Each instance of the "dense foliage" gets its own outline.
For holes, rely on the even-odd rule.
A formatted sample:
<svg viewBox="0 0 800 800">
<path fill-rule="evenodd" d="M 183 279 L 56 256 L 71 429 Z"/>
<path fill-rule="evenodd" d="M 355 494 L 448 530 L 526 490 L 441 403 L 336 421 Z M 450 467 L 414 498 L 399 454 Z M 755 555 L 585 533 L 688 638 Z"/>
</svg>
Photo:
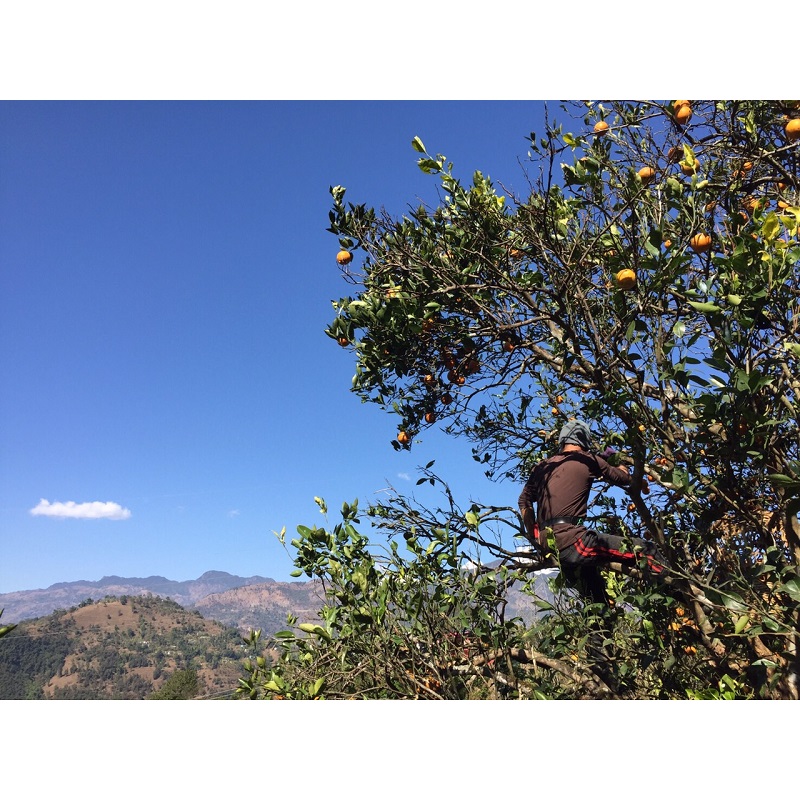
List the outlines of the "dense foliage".
<svg viewBox="0 0 800 800">
<path fill-rule="evenodd" d="M 201 688 L 198 674 L 196 670 L 189 669 L 175 671 L 165 682 L 163 686 L 157 691 L 149 695 L 148 699 L 153 700 L 184 700 L 193 699 L 197 695 Z"/>
<path fill-rule="evenodd" d="M 795 101 L 581 102 L 559 105 L 542 132 L 530 135 L 525 194 L 503 193 L 480 171 L 465 185 L 443 155 L 431 155 L 417 137 L 418 166 L 440 182 L 439 204 L 414 208 L 400 218 L 345 201 L 345 188 L 333 187 L 330 231 L 339 238 L 341 269 L 355 291 L 337 302 L 328 335 L 356 356 L 353 392 L 398 416 L 397 448 L 411 448 L 416 434 L 432 424 L 468 441 L 490 477 L 512 481 L 512 498 L 534 463 L 553 452 L 553 436 L 566 418 L 589 420 L 601 446 L 615 445 L 634 476 L 629 498 L 599 493 L 597 526 L 635 532 L 656 542 L 669 561 L 670 584 L 654 587 L 611 574 L 618 602 L 610 612 L 565 596 L 544 622 L 527 629 L 502 617 L 503 586 L 510 578 L 525 581 L 525 570 L 486 531 L 488 522 L 521 530 L 515 509 L 418 509 L 399 496 L 366 512 L 388 533 L 387 555 L 376 561 L 348 505 L 334 530 L 299 528 L 297 567 L 330 587 L 321 626 L 285 636 L 286 650 L 281 663 L 253 663 L 242 690 L 253 696 L 469 696 L 502 690 L 509 696 L 745 697 L 798 698 L 800 605 L 800 441 L 800 314 L 799 104 Z M 498 569 L 464 571 L 468 559 L 486 561 L 487 553 L 507 562 Z"/>
</svg>

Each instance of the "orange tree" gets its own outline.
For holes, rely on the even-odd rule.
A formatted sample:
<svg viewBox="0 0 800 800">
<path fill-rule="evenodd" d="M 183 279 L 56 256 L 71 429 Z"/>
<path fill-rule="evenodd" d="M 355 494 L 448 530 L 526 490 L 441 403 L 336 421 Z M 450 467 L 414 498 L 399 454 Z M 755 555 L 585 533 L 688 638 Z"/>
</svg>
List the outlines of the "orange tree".
<svg viewBox="0 0 800 800">
<path fill-rule="evenodd" d="M 541 133 L 531 135 L 525 194 L 503 193 L 480 171 L 464 184 L 444 155 L 430 155 L 419 138 L 413 140 L 420 170 L 435 177 L 441 188 L 436 206 L 419 206 L 400 217 L 345 201 L 345 188 L 333 186 L 330 230 L 353 258 L 338 261 L 354 292 L 334 303 L 336 314 L 326 333 L 356 356 L 353 392 L 398 416 L 397 449 L 413 447 L 414 436 L 431 424 L 468 441 L 490 477 L 515 481 L 512 497 L 536 460 L 552 452 L 554 432 L 570 416 L 587 419 L 604 443 L 616 446 L 633 473 L 633 487 L 623 501 L 604 495 L 606 521 L 655 541 L 667 557 L 674 590 L 670 595 L 616 581 L 625 608 L 637 612 L 601 622 L 610 642 L 623 624 L 637 627 L 610 685 L 627 686 L 631 696 L 709 696 L 798 697 L 798 640 L 800 588 L 800 455 L 797 450 L 800 385 L 799 295 L 800 145 L 795 134 L 800 107 L 796 101 L 573 102 L 560 105 Z M 579 652 L 586 610 L 560 615 L 526 633 L 541 661 L 558 670 Z M 372 509 L 385 527 L 434 540 L 443 522 L 432 515 L 425 526 L 399 502 Z M 326 561 L 312 558 L 308 538 L 301 535 L 298 564 L 306 573 L 326 577 Z M 487 510 L 476 507 L 459 540 L 481 541 L 476 525 Z M 525 640 L 496 642 L 510 652 Z M 519 526 L 513 510 L 507 510 L 507 523 Z"/>
</svg>

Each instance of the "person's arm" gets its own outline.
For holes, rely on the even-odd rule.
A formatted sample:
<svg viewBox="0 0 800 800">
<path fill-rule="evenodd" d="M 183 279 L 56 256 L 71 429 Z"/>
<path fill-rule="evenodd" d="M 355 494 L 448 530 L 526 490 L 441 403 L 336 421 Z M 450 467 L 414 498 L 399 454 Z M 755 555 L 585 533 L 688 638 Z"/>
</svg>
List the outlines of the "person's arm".
<svg viewBox="0 0 800 800">
<path fill-rule="evenodd" d="M 627 487 L 631 485 L 631 476 L 626 466 L 614 466 L 602 456 L 598 456 L 596 460 L 600 470 L 600 475 L 602 479 L 614 486 Z"/>
<path fill-rule="evenodd" d="M 538 541 L 538 530 L 536 514 L 533 505 L 533 499 L 535 496 L 535 489 L 536 483 L 533 472 L 525 485 L 518 499 L 518 506 L 523 522 L 525 529 L 533 542 Z"/>
</svg>

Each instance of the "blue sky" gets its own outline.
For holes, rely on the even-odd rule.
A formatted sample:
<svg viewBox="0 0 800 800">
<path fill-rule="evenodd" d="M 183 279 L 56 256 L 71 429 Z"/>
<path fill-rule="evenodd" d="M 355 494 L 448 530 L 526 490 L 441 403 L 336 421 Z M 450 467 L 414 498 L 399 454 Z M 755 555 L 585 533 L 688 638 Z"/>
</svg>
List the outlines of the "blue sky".
<svg viewBox="0 0 800 800">
<path fill-rule="evenodd" d="M 460 499 L 515 505 L 519 486 L 488 483 L 465 444 L 428 432 L 410 453 L 397 453 L 391 446 L 398 420 L 350 394 L 354 357 L 322 333 L 334 314 L 331 301 L 352 292 L 336 266 L 337 239 L 327 231 L 331 184 L 347 186 L 347 198 L 402 213 L 419 199 L 435 201 L 436 179 L 419 172 L 410 139 L 420 135 L 430 152 L 445 153 L 466 181 L 477 168 L 510 187 L 522 188 L 527 134 L 542 127 L 542 102 L 263 101 L 255 102 L 1 102 L 0 108 L 0 419 L 4 420 L 0 454 L 1 592 L 47 587 L 53 583 L 115 575 L 190 580 L 211 569 L 286 580 L 293 566 L 271 531 L 323 522 L 312 498 L 322 495 L 333 509 L 357 497 L 365 504 L 390 484 L 405 491 L 414 487 L 417 466 L 433 459 Z"/>
</svg>

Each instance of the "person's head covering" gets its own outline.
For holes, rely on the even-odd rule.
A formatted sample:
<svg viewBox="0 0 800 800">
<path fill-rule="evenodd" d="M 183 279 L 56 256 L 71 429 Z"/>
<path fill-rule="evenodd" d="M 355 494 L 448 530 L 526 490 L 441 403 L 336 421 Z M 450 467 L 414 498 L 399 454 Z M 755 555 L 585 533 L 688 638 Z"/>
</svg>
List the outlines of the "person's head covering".
<svg viewBox="0 0 800 800">
<path fill-rule="evenodd" d="M 565 445 L 570 444 L 577 445 L 587 451 L 591 449 L 591 435 L 590 430 L 587 424 L 579 420 L 569 420 L 562 428 L 559 434 L 558 440 L 559 448 L 562 449 Z"/>
</svg>

